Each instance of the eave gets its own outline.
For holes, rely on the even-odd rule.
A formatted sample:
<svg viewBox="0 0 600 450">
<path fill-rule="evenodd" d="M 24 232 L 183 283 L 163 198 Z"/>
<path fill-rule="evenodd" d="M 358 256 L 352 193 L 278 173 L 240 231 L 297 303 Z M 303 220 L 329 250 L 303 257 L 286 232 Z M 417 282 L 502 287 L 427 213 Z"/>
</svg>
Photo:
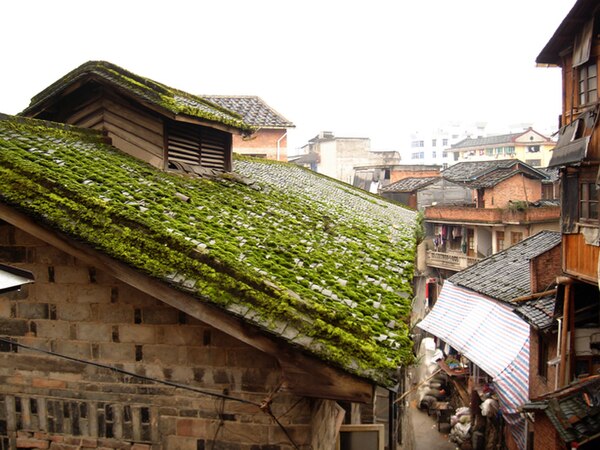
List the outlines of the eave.
<svg viewBox="0 0 600 450">
<path fill-rule="evenodd" d="M 220 330 L 227 334 L 276 359 L 281 367 L 283 383 L 282 388 L 300 396 L 364 403 L 370 403 L 373 398 L 375 384 L 371 381 L 355 376 L 304 353 L 303 351 L 270 336 L 253 326 L 217 307 L 140 272 L 131 267 L 63 234 L 44 227 L 28 216 L 5 204 L 0 202 L 0 218 L 10 224 L 88 264 L 141 291 L 156 298 L 164 303 Z"/>
</svg>

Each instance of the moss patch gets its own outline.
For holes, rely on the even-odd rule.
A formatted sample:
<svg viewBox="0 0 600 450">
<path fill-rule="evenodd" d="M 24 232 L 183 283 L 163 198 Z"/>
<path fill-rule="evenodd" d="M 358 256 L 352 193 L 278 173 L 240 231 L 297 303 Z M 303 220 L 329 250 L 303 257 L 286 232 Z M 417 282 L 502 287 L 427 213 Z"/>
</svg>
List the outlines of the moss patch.
<svg viewBox="0 0 600 450">
<path fill-rule="evenodd" d="M 34 120 L 9 118 L 0 122 L 0 199 L 56 229 L 138 269 L 206 301 L 217 305 L 348 371 L 386 385 L 392 384 L 396 367 L 413 362 L 408 330 L 415 247 L 415 213 L 345 184 L 289 164 L 243 158 L 235 160 L 235 172 L 255 181 L 250 186 L 229 175 L 216 180 L 194 179 L 160 171 L 103 143 L 97 134 Z"/>
</svg>

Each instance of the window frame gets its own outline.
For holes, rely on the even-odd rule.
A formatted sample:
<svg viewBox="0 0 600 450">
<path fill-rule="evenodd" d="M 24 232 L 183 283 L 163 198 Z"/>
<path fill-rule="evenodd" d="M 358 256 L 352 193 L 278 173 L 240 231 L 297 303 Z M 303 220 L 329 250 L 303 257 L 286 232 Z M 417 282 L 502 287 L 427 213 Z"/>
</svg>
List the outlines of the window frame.
<svg viewBox="0 0 600 450">
<path fill-rule="evenodd" d="M 599 195 L 599 191 L 594 181 L 585 179 L 580 181 L 579 186 L 578 217 L 581 222 L 594 223 L 598 223 L 599 221 L 598 201 Z M 592 192 L 595 193 L 595 197 L 592 197 Z"/>
<path fill-rule="evenodd" d="M 577 96 L 580 106 L 592 104 L 598 101 L 598 72 L 595 60 L 593 63 L 588 63 L 581 66 L 578 71 L 577 78 Z M 589 72 L 593 68 L 594 72 L 591 76 Z M 590 97 L 593 92 L 593 98 Z M 593 83 L 593 87 L 589 85 Z"/>
</svg>

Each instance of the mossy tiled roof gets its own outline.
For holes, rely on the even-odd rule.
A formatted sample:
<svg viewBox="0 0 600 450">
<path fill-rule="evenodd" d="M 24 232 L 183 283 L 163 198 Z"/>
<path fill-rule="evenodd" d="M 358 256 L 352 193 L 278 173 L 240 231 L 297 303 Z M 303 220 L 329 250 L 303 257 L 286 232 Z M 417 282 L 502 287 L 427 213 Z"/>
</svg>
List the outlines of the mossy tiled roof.
<svg viewBox="0 0 600 450">
<path fill-rule="evenodd" d="M 189 178 L 182 175 L 160 171 L 109 146 L 95 132 L 41 121 L 4 116 L 0 122 L 0 201 L 19 209 L 42 223 L 196 297 L 199 301 L 212 303 L 338 367 L 385 385 L 393 382 L 394 369 L 413 360 L 407 324 L 409 318 L 414 257 L 415 213 L 358 189 L 291 164 L 245 158 L 235 160 L 235 172 L 216 179 Z"/>
<path fill-rule="evenodd" d="M 245 122 L 256 127 L 267 128 L 290 128 L 295 125 L 272 108 L 259 97 L 255 96 L 239 95 L 235 96 L 229 95 L 203 95 L 202 97 L 227 109 L 236 112 L 243 118 Z"/>
<path fill-rule="evenodd" d="M 121 95 L 127 95 L 143 102 L 147 102 L 163 110 L 177 115 L 182 114 L 203 120 L 207 120 L 219 123 L 239 129 L 245 132 L 249 132 L 254 130 L 253 126 L 245 122 L 241 116 L 235 112 L 226 109 L 199 96 L 193 95 L 132 73 L 114 64 L 103 61 L 89 61 L 76 68 L 32 98 L 30 104 L 21 114 L 28 117 L 46 102 L 76 83 L 89 77 L 98 79 L 112 86 L 119 91 Z"/>
</svg>

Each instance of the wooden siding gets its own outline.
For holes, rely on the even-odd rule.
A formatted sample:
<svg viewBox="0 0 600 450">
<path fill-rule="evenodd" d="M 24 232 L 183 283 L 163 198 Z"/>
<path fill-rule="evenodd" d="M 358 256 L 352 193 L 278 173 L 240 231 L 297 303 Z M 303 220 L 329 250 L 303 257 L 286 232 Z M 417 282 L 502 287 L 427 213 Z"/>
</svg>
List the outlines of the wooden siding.
<svg viewBox="0 0 600 450">
<path fill-rule="evenodd" d="M 125 104 L 117 99 L 104 95 L 82 105 L 65 119 L 66 123 L 82 127 L 105 131 L 115 147 L 133 156 L 148 162 L 156 167 L 164 168 L 164 146 L 163 123 L 161 119 L 146 113 L 132 105 Z"/>
<path fill-rule="evenodd" d="M 598 283 L 598 260 L 600 253 L 600 247 L 586 244 L 583 234 L 563 234 L 563 271 L 568 274 L 585 280 L 594 283 Z"/>
<path fill-rule="evenodd" d="M 178 162 L 191 165 L 200 165 L 207 168 L 218 170 L 231 170 L 231 135 L 228 133 L 202 126 L 170 121 L 167 127 L 167 153 L 169 162 Z"/>
</svg>

